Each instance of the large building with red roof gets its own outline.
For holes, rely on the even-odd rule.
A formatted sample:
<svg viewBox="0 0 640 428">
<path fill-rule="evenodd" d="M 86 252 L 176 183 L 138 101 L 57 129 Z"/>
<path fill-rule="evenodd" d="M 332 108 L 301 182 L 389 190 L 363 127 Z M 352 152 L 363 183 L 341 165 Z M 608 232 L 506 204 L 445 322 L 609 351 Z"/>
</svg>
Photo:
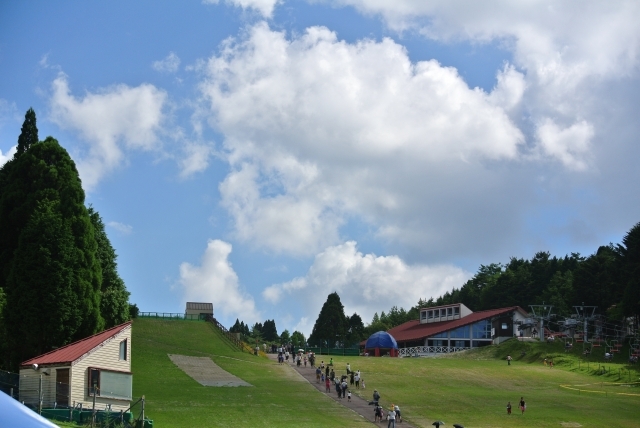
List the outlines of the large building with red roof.
<svg viewBox="0 0 640 428">
<path fill-rule="evenodd" d="M 518 325 L 527 320 L 527 312 L 518 306 L 474 312 L 461 303 L 420 309 L 420 319 L 410 321 L 393 328 L 388 331 L 395 339 L 398 345 L 400 356 L 419 356 L 455 352 L 501 342 L 518 334 Z"/>
<path fill-rule="evenodd" d="M 127 322 L 102 332 L 23 362 L 20 368 L 20 395 L 19 400 L 32 407 L 62 407 L 81 406 L 85 409 L 92 408 L 95 394 L 96 409 L 102 410 L 109 409 L 114 411 L 127 410 L 132 396 L 131 349 L 131 322 Z M 43 404 L 37 400 L 41 393 Z"/>
</svg>

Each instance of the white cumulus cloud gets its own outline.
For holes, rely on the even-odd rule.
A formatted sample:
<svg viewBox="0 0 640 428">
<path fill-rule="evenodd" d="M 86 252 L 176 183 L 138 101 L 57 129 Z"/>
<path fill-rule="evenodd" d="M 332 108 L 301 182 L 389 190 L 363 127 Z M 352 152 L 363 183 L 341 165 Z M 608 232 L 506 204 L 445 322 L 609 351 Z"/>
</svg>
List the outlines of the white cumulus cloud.
<svg viewBox="0 0 640 428">
<path fill-rule="evenodd" d="M 389 39 L 379 41 L 365 40 L 352 44 L 338 40 L 336 34 L 323 27 L 308 28 L 304 34 L 291 39 L 261 23 L 252 27 L 244 39 L 226 42 L 219 54 L 209 60 L 201 89 L 209 104 L 211 124 L 225 135 L 224 144 L 232 170 L 220 187 L 224 205 L 233 217 L 237 237 L 258 246 L 297 255 L 311 255 L 340 240 L 339 230 L 349 216 L 358 215 L 374 223 L 384 222 L 381 217 L 412 211 L 417 201 L 427 202 L 437 187 L 417 189 L 415 184 L 441 172 L 462 186 L 483 187 L 487 179 L 461 183 L 460 169 L 469 169 L 465 175 L 484 174 L 484 162 L 517 161 L 524 137 L 505 110 L 513 108 L 522 93 L 522 83 L 518 73 L 509 66 L 502 71 L 497 96 L 469 87 L 453 68 L 443 67 L 436 61 L 411 62 L 402 46 Z"/>
<path fill-rule="evenodd" d="M 268 18 L 272 16 L 276 5 L 283 3 L 283 0 L 224 0 L 224 3 L 232 5 L 236 7 L 240 7 L 244 10 L 250 9 L 254 10 L 263 16 L 263 17 Z M 203 0 L 203 3 L 208 4 L 218 4 L 220 0 Z"/>
<path fill-rule="evenodd" d="M 232 250 L 231 244 L 220 240 L 209 240 L 201 261 L 200 266 L 195 266 L 189 263 L 185 262 L 180 265 L 180 277 L 179 281 L 183 288 L 183 296 L 185 301 L 209 302 L 214 305 L 214 313 L 221 314 L 226 317 L 237 317 L 246 322 L 256 322 L 260 320 L 260 313 L 256 311 L 254 299 L 243 291 L 240 286 L 237 275 L 228 259 L 228 257 Z"/>
<path fill-rule="evenodd" d="M 543 154 L 559 160 L 567 167 L 578 170 L 583 170 L 587 168 L 587 164 L 583 156 L 589 152 L 590 141 L 594 134 L 593 126 L 585 121 L 577 122 L 566 128 L 561 128 L 552 120 L 547 117 L 537 129 L 537 136 L 539 140 L 539 146 Z"/>
<path fill-rule="evenodd" d="M 181 61 L 179 57 L 173 52 L 170 52 L 168 56 L 161 60 L 153 62 L 152 67 L 157 71 L 171 73 L 175 73 L 179 68 Z"/>
<path fill-rule="evenodd" d="M 183 145 L 183 157 L 178 161 L 180 169 L 180 175 L 182 178 L 186 178 L 203 171 L 209 166 L 209 159 L 214 149 L 208 144 L 191 142 L 185 142 Z"/>
<path fill-rule="evenodd" d="M 167 99 L 167 93 L 149 84 L 142 84 L 136 87 L 130 87 L 126 85 L 117 85 L 103 89 L 95 93 L 88 92 L 82 97 L 76 97 L 71 94 L 67 77 L 61 73 L 53 82 L 53 92 L 50 100 L 51 112 L 51 119 L 62 128 L 69 129 L 78 133 L 80 138 L 88 146 L 86 152 L 82 153 L 76 163 L 85 188 L 89 190 L 96 186 L 103 176 L 125 162 L 125 150 L 153 150 L 158 144 L 158 133 L 162 128 L 163 108 Z"/>
<path fill-rule="evenodd" d="M 287 282 L 270 286 L 263 291 L 263 297 L 272 303 L 277 303 L 287 295 L 291 295 L 297 301 L 305 301 L 309 314 L 318 314 L 327 295 L 333 292 L 338 293 L 347 315 L 358 313 L 365 322 L 370 322 L 375 312 L 395 306 L 409 308 L 415 305 L 420 298 L 428 298 L 440 295 L 454 287 L 460 287 L 472 274 L 452 265 L 409 265 L 397 256 L 377 256 L 373 254 L 363 254 L 357 250 L 357 243 L 350 240 L 346 243 L 328 248 L 316 256 L 314 262 L 304 277 L 299 277 Z M 308 328 L 304 333 L 308 335 L 312 326 L 307 323 Z M 307 298 L 312 294 L 316 298 Z"/>
</svg>

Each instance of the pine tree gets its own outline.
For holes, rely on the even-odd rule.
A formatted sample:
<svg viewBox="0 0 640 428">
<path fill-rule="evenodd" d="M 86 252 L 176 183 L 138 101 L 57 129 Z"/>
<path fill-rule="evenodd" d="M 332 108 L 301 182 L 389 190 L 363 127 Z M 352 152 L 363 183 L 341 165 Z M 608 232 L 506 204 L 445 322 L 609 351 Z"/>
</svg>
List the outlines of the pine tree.
<svg viewBox="0 0 640 428">
<path fill-rule="evenodd" d="M 109 328 L 121 324 L 130 319 L 128 299 L 130 294 L 126 288 L 124 282 L 120 277 L 117 271 L 117 256 L 107 236 L 103 222 L 99 214 L 90 205 L 88 212 L 94 229 L 95 237 L 97 244 L 97 257 L 100 264 L 102 276 L 100 303 L 100 312 L 105 321 L 105 328 Z"/>
<path fill-rule="evenodd" d="M 35 115 L 28 114 L 20 139 L 22 151 L 0 169 L 0 285 L 5 291 L 7 302 L 3 315 L 8 346 L 11 355 L 9 365 L 14 369 L 23 360 L 95 333 L 103 328 L 104 322 L 100 314 L 100 297 L 101 271 L 99 261 L 96 257 L 97 245 L 92 224 L 84 203 L 84 194 L 76 167 L 66 151 L 51 136 L 42 142 L 34 143 Z"/>
<path fill-rule="evenodd" d="M 337 293 L 335 292 L 330 294 L 324 304 L 316 321 L 311 334 L 309 337 L 308 342 L 316 346 L 324 345 L 325 342 L 331 344 L 338 340 L 342 341 L 346 337 L 348 326 L 348 322 L 344 312 L 344 308 Z"/>
<path fill-rule="evenodd" d="M 34 111 L 31 107 L 25 115 L 25 120 L 22 127 L 21 133 L 18 139 L 17 151 L 15 156 L 18 157 L 28 150 L 32 145 L 38 143 L 38 130 L 36 124 L 36 116 Z"/>
</svg>

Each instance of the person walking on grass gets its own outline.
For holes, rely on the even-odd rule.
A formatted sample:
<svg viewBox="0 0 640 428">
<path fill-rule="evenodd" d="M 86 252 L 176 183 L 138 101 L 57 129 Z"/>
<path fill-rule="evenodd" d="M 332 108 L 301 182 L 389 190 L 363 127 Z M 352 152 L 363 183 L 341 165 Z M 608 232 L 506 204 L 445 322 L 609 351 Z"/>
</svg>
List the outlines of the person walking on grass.
<svg viewBox="0 0 640 428">
<path fill-rule="evenodd" d="M 509 354 L 506 359 L 508 363 L 508 365 L 511 365 L 512 358 Z"/>
<path fill-rule="evenodd" d="M 507 407 L 507 414 L 510 415 L 511 415 L 512 406 L 511 406 L 510 402 L 508 402 Z"/>
<path fill-rule="evenodd" d="M 356 372 L 354 377 L 356 389 L 359 389 L 360 387 L 360 376 L 359 372 L 360 371 Z"/>
<path fill-rule="evenodd" d="M 522 413 L 523 415 L 526 409 L 526 405 L 525 401 L 522 396 L 519 403 L 519 406 Z"/>
</svg>

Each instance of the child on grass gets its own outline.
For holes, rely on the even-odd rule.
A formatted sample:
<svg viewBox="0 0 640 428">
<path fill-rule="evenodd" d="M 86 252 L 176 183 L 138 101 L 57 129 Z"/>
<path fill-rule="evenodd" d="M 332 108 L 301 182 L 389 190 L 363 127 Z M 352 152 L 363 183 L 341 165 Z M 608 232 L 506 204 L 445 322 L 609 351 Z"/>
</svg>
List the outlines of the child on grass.
<svg viewBox="0 0 640 428">
<path fill-rule="evenodd" d="M 512 409 L 510 402 L 508 402 L 507 407 L 507 414 L 510 415 L 511 413 L 511 407 Z"/>
</svg>

